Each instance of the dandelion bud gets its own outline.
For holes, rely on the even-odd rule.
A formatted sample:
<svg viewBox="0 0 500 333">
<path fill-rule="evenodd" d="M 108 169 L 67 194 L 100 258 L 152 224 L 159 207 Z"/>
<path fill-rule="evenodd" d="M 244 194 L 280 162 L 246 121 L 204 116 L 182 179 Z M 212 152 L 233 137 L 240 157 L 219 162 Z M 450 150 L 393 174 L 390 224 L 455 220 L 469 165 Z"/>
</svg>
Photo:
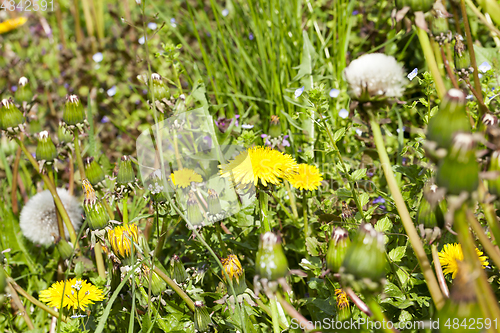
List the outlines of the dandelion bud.
<svg viewBox="0 0 500 333">
<path fill-rule="evenodd" d="M 396 0 L 396 7 L 400 9 L 404 7 L 408 7 L 410 8 L 412 12 L 416 12 L 420 11 L 423 12 L 427 12 L 431 10 L 434 3 L 434 0 Z"/>
<path fill-rule="evenodd" d="M 282 134 L 281 132 L 281 128 L 279 116 L 273 115 L 271 117 L 269 132 L 269 136 L 273 137 L 274 138 L 278 137 Z"/>
<path fill-rule="evenodd" d="M 155 296 L 159 295 L 164 291 L 166 290 L 166 282 L 155 272 L 150 270 L 149 266 L 144 265 L 143 268 L 144 276 L 146 277 L 147 285 L 148 287 L 149 285 L 149 280 L 151 277 L 151 291 Z"/>
<path fill-rule="evenodd" d="M 59 125 L 57 133 L 58 143 L 60 144 L 65 143 L 69 143 L 73 141 L 73 136 L 70 131 L 69 132 L 62 122 L 63 121 L 59 122 Z"/>
<path fill-rule="evenodd" d="M 107 236 L 108 240 L 111 245 L 111 248 L 114 254 L 121 259 L 128 259 L 132 254 L 135 250 L 133 243 L 137 243 L 138 239 L 138 230 L 137 225 L 133 224 L 124 225 L 115 227 L 107 232 Z"/>
<path fill-rule="evenodd" d="M 446 42 L 451 38 L 451 34 L 448 23 L 448 18 L 446 14 L 439 10 L 436 10 L 434 15 L 432 16 L 431 25 L 431 30 L 432 34 L 437 42 L 441 45 Z"/>
<path fill-rule="evenodd" d="M 464 77 L 468 75 L 473 72 L 473 68 L 471 66 L 470 56 L 466 46 L 461 39 L 462 38 L 458 35 L 455 36 L 454 57 L 455 69 L 460 76 Z"/>
<path fill-rule="evenodd" d="M 64 239 L 60 239 L 57 243 L 57 248 L 61 256 L 61 258 L 65 259 L 65 260 L 70 258 L 73 252 L 73 248 L 72 245 L 65 240 Z"/>
<path fill-rule="evenodd" d="M 207 199 L 208 205 L 208 210 L 210 214 L 215 215 L 219 214 L 222 211 L 220 202 L 219 197 L 217 193 L 214 189 L 208 189 L 208 201 Z"/>
<path fill-rule="evenodd" d="M 204 218 L 200 210 L 200 208 L 196 199 L 196 195 L 192 191 L 189 193 L 189 197 L 187 201 L 187 217 L 189 222 L 194 226 L 199 226 L 203 223 L 204 219 Z"/>
<path fill-rule="evenodd" d="M 152 93 L 155 99 L 160 100 L 164 98 L 168 99 L 170 98 L 170 94 L 169 89 L 163 81 L 162 77 L 158 74 L 154 72 L 151 76 L 152 86 Z"/>
<path fill-rule="evenodd" d="M 19 80 L 17 89 L 15 95 L 16 100 L 20 102 L 27 102 L 31 100 L 33 96 L 33 94 L 30 87 L 28 83 L 28 79 L 25 77 L 21 77 Z"/>
<path fill-rule="evenodd" d="M 444 226 L 444 215 L 442 205 L 439 201 L 440 200 L 436 185 L 431 185 L 424 193 L 418 208 L 417 217 L 417 222 L 422 238 L 426 239 L 427 242 L 432 243 L 441 236 L 441 230 Z"/>
<path fill-rule="evenodd" d="M 178 283 L 178 284 L 183 283 L 188 279 L 188 275 L 184 266 L 182 262 L 178 256 L 174 254 L 170 261 L 169 274 L 172 280 L 173 280 Z"/>
<path fill-rule="evenodd" d="M 238 282 L 240 277 L 243 275 L 243 270 L 240 262 L 237 256 L 233 254 L 231 254 L 226 258 L 221 259 L 221 262 L 227 275 L 228 275 L 230 279 L 234 279 Z M 226 279 L 225 275 L 223 274 L 224 281 Z"/>
<path fill-rule="evenodd" d="M 214 324 L 213 323 L 209 314 L 206 306 L 201 301 L 197 301 L 194 303 L 195 305 L 194 320 L 195 331 L 204 333 L 205 332 L 209 332 L 210 330 L 210 326 Z"/>
<path fill-rule="evenodd" d="M 496 172 L 499 173 L 495 179 L 489 180 L 488 181 L 488 188 L 489 192 L 498 196 L 500 196 L 500 151 L 498 150 L 493 152 L 491 158 L 489 166 L 488 171 L 492 172 Z"/>
<path fill-rule="evenodd" d="M 0 103 L 0 129 L 4 130 L 11 134 L 16 134 L 24 129 L 24 125 L 25 119 L 21 111 L 13 104 L 12 99 L 2 99 Z"/>
<path fill-rule="evenodd" d="M 261 235 L 259 247 L 256 259 L 256 274 L 260 276 L 261 279 L 266 279 L 269 281 L 276 281 L 281 278 L 284 278 L 288 271 L 288 263 L 279 239 L 276 235 L 271 232 L 266 232 L 265 234 Z"/>
<path fill-rule="evenodd" d="M 37 160 L 41 161 L 45 161 L 46 164 L 50 164 L 56 159 L 58 155 L 56 147 L 53 142 L 47 131 L 43 131 L 39 133 L 39 138 L 36 150 L 36 156 Z"/>
<path fill-rule="evenodd" d="M 360 228 L 352 244 L 347 250 L 342 266 L 339 271 L 341 275 L 342 285 L 349 286 L 353 288 L 356 292 L 362 293 L 367 292 L 372 293 L 380 291 L 385 283 L 385 277 L 387 265 L 383 235 L 375 230 L 371 224 L 363 224 Z"/>
<path fill-rule="evenodd" d="M 427 140 L 433 141 L 437 143 L 439 147 L 448 148 L 451 144 L 455 133 L 460 132 L 470 132 L 471 127 L 465 111 L 465 96 L 463 92 L 457 89 L 450 89 L 444 97 L 441 103 L 438 111 L 429 121 L 427 132 Z"/>
<path fill-rule="evenodd" d="M 348 248 L 351 243 L 347 231 L 341 228 L 336 228 L 333 233 L 332 239 L 330 242 L 326 258 L 327 263 L 327 267 L 334 273 L 338 272 L 341 266 Z"/>
<path fill-rule="evenodd" d="M 151 198 L 153 202 L 159 204 L 163 203 L 167 201 L 167 198 L 164 192 L 164 186 L 162 174 L 160 169 L 156 169 L 151 175 L 148 180 L 148 186 L 147 186 L 150 193 Z"/>
<path fill-rule="evenodd" d="M 494 126 L 498 125 L 498 118 L 494 115 L 490 113 L 485 113 L 482 119 L 482 123 L 487 126 Z"/>
<path fill-rule="evenodd" d="M 132 165 L 132 163 L 129 157 L 125 155 L 126 156 L 122 156 L 119 166 L 118 175 L 117 173 L 116 183 L 118 186 L 122 185 L 126 186 L 131 183 L 135 183 L 135 174 Z"/>
<path fill-rule="evenodd" d="M 471 134 L 459 133 L 454 136 L 453 145 L 447 155 L 442 161 L 438 168 L 436 179 L 436 184 L 440 187 L 446 188 L 448 194 L 458 195 L 463 191 L 471 193 L 477 189 L 479 182 L 479 166 L 475 154 L 475 144 Z"/>
<path fill-rule="evenodd" d="M 351 316 L 351 312 L 349 302 L 347 295 L 345 291 L 341 289 L 335 289 L 336 300 L 337 316 L 337 320 L 339 321 L 343 321 L 347 319 Z"/>
<path fill-rule="evenodd" d="M 110 217 L 107 210 L 104 206 L 101 201 L 97 199 L 96 193 L 88 179 L 83 179 L 82 183 L 82 187 L 84 192 L 84 209 L 89 228 L 95 230 L 102 229 L 106 227 L 110 219 Z"/>
<path fill-rule="evenodd" d="M 86 116 L 84 108 L 79 99 L 77 95 L 68 95 L 66 101 L 65 108 L 63 114 L 63 121 L 68 127 L 68 128 L 72 129 L 76 127 L 78 128 L 82 128 L 86 120 Z"/>
<path fill-rule="evenodd" d="M 90 183 L 94 186 L 98 185 L 98 184 L 104 180 L 105 176 L 101 166 L 97 163 L 93 157 L 89 157 L 85 159 L 84 167 L 85 165 L 85 174 Z"/>
</svg>

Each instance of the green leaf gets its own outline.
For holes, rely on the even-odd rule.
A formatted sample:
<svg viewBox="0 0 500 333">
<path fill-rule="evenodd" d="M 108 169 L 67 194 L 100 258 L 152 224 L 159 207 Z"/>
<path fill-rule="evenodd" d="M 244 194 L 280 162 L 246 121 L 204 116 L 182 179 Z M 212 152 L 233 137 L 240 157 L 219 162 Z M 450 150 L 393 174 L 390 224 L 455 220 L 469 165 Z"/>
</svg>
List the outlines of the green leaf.
<svg viewBox="0 0 500 333">
<path fill-rule="evenodd" d="M 400 262 L 401 260 L 404 256 L 406 251 L 406 247 L 404 246 L 398 246 L 390 251 L 389 254 L 388 253 L 390 259 L 394 262 Z"/>
<path fill-rule="evenodd" d="M 318 249 L 319 245 L 319 244 L 318 240 L 314 237 L 307 237 L 306 240 L 306 247 L 309 254 L 314 257 L 317 257 L 319 253 Z"/>
<path fill-rule="evenodd" d="M 494 65 L 498 66 L 500 63 L 500 55 L 497 48 L 485 48 L 480 46 L 474 45 L 474 49 L 476 56 L 476 62 L 478 66 L 484 62 L 488 62 L 489 64 L 493 66 Z"/>
<path fill-rule="evenodd" d="M 361 169 L 359 169 L 352 172 L 351 177 L 353 181 L 357 181 L 365 177 L 366 175 L 367 169 L 365 168 Z"/>
<path fill-rule="evenodd" d="M 340 140 L 341 140 L 344 135 L 345 135 L 346 130 L 347 129 L 343 127 L 339 129 L 334 133 L 333 138 L 334 142 L 336 143 Z"/>
<path fill-rule="evenodd" d="M 341 188 L 337 190 L 336 193 L 339 198 L 350 198 L 352 195 L 351 191 L 347 189 L 343 188 Z"/>
<path fill-rule="evenodd" d="M 376 223 L 374 227 L 376 231 L 383 233 L 387 232 L 391 230 L 393 226 L 392 222 L 390 221 L 388 217 L 384 217 L 384 218 L 380 220 Z"/>
<path fill-rule="evenodd" d="M 312 75 L 313 69 L 314 61 L 317 56 L 317 54 L 313 46 L 310 41 L 306 30 L 303 30 L 303 48 L 301 62 L 298 73 L 293 79 L 293 81 L 296 81 L 307 75 Z M 307 87 L 308 90 L 313 87 Z"/>
<path fill-rule="evenodd" d="M 369 195 L 366 193 L 361 193 L 359 196 L 360 204 L 362 207 L 366 205 L 368 203 L 369 199 Z"/>
</svg>

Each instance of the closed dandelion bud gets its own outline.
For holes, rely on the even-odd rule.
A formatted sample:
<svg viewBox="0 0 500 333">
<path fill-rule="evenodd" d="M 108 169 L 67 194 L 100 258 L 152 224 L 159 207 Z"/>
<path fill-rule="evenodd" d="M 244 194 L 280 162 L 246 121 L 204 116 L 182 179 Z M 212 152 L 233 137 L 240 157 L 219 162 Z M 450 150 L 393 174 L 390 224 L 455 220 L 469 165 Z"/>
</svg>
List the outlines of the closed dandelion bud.
<svg viewBox="0 0 500 333">
<path fill-rule="evenodd" d="M 73 248 L 72 245 L 65 240 L 64 239 L 60 239 L 57 243 L 57 247 L 58 251 L 63 259 L 69 259 L 71 256 L 73 252 Z"/>
<path fill-rule="evenodd" d="M 58 143 L 60 144 L 65 143 L 69 143 L 73 141 L 73 136 L 71 132 L 65 127 L 63 126 L 63 122 L 60 122 L 59 125 L 57 133 Z"/>
<path fill-rule="evenodd" d="M 183 283 L 188 279 L 188 275 L 184 266 L 182 262 L 178 256 L 174 255 L 170 260 L 170 264 L 169 271 L 171 279 L 177 282 L 178 283 Z"/>
<path fill-rule="evenodd" d="M 457 89 L 450 89 L 445 96 L 441 103 L 438 111 L 429 121 L 427 132 L 427 140 L 433 141 L 437 143 L 439 147 L 446 148 L 450 147 L 455 133 L 460 132 L 470 132 L 471 129 L 469 120 L 465 111 L 465 96 L 463 92 Z"/>
<path fill-rule="evenodd" d="M 288 263 L 279 239 L 276 235 L 271 232 L 266 232 L 265 234 L 261 235 L 259 247 L 256 259 L 256 273 L 262 279 L 266 279 L 269 281 L 276 281 L 284 277 L 288 271 Z"/>
<path fill-rule="evenodd" d="M 352 287 L 356 292 L 363 293 L 375 293 L 380 291 L 385 283 L 385 277 L 387 265 L 383 235 L 375 230 L 371 224 L 363 224 L 360 228 L 351 245 L 348 249 L 343 262 L 342 266 L 339 271 L 341 275 L 342 285 Z"/>
<path fill-rule="evenodd" d="M 39 138 L 36 150 L 36 156 L 37 160 L 41 161 L 45 161 L 45 163 L 49 164 L 53 162 L 58 156 L 56 147 L 54 144 L 47 131 L 43 131 L 39 133 Z"/>
<path fill-rule="evenodd" d="M 113 253 L 119 258 L 123 260 L 131 258 L 132 253 L 136 251 L 134 244 L 138 242 L 138 230 L 137 225 L 133 224 L 129 224 L 127 225 L 117 226 L 107 232 L 107 237 L 112 249 Z"/>
<path fill-rule="evenodd" d="M 327 264 L 327 268 L 333 273 L 337 273 L 341 266 L 348 248 L 351 243 L 347 231 L 341 228 L 336 228 L 333 233 L 332 238 L 329 245 L 326 258 Z"/>
<path fill-rule="evenodd" d="M 161 170 L 157 169 L 152 173 L 147 182 L 147 187 L 150 193 L 151 198 L 153 202 L 159 204 L 163 203 L 167 201 L 167 196 L 165 195 L 164 188 L 164 184 Z"/>
<path fill-rule="evenodd" d="M 0 129 L 4 130 L 11 134 L 15 134 L 18 133 L 24 129 L 24 125 L 25 119 L 21 111 L 13 104 L 12 99 L 3 99 L 0 103 Z"/>
<path fill-rule="evenodd" d="M 222 211 L 220 202 L 219 197 L 216 191 L 212 189 L 208 189 L 208 201 L 207 199 L 208 205 L 208 210 L 210 214 L 215 215 L 219 214 Z"/>
<path fill-rule="evenodd" d="M 164 98 L 168 99 L 170 98 L 170 94 L 169 89 L 163 81 L 162 77 L 158 74 L 154 72 L 151 76 L 152 86 L 152 92 L 153 94 L 155 99 L 160 100 Z"/>
<path fill-rule="evenodd" d="M 434 0 L 396 0 L 396 4 L 398 9 L 402 9 L 404 7 L 408 7 L 410 8 L 412 12 L 419 12 L 417 11 L 427 12 L 431 10 L 434 3 Z"/>
<path fill-rule="evenodd" d="M 461 77 L 467 76 L 474 71 L 472 67 L 471 68 L 471 63 L 469 51 L 468 51 L 466 46 L 459 35 L 455 35 L 454 58 L 455 70 Z"/>
<path fill-rule="evenodd" d="M 20 102 L 27 102 L 31 100 L 33 96 L 33 94 L 31 88 L 28 83 L 28 79 L 25 77 L 21 77 L 19 80 L 17 89 L 15 95 L 16 100 Z"/>
<path fill-rule="evenodd" d="M 214 324 L 213 323 L 209 314 L 206 306 L 201 301 L 197 301 L 194 303 L 195 305 L 194 320 L 195 331 L 198 332 L 209 332 L 210 330 L 210 326 Z"/>
<path fill-rule="evenodd" d="M 279 116 L 273 115 L 271 117 L 269 132 L 269 136 L 274 137 L 274 138 L 278 137 L 282 134 L 281 132 L 281 128 Z"/>
<path fill-rule="evenodd" d="M 492 172 L 496 172 L 499 174 L 493 179 L 488 180 L 488 189 L 491 194 L 494 194 L 498 196 L 500 195 L 500 151 L 498 150 L 493 152 L 491 158 L 490 163 L 488 169 L 488 171 Z"/>
<path fill-rule="evenodd" d="M 150 270 L 150 268 L 146 266 L 143 266 L 143 271 L 146 278 L 147 284 L 145 287 L 149 287 L 149 280 L 151 277 L 151 291 L 155 296 L 159 295 L 164 291 L 166 290 L 166 282 L 155 272 Z"/>
<path fill-rule="evenodd" d="M 195 193 L 191 191 L 189 194 L 189 197 L 187 201 L 187 217 L 189 222 L 195 227 L 201 226 L 204 220 L 204 218 L 200 210 L 200 208 L 196 199 Z"/>
<path fill-rule="evenodd" d="M 441 236 L 441 230 L 444 226 L 445 221 L 443 211 L 439 201 L 441 199 L 439 196 L 436 185 L 431 185 L 428 190 L 425 191 L 418 208 L 417 217 L 417 224 L 421 234 L 421 237 L 431 244 L 438 238 Z"/>
<path fill-rule="evenodd" d="M 231 254 L 226 258 L 221 259 L 221 262 L 224 268 L 224 270 L 229 277 L 231 279 L 235 279 L 233 280 L 239 281 L 239 279 L 242 275 L 243 274 L 243 270 L 240 262 L 237 256 L 233 254 Z M 226 278 L 224 274 L 223 273 L 222 277 L 223 275 L 224 281 Z"/>
<path fill-rule="evenodd" d="M 451 38 L 451 33 L 449 29 L 448 20 L 447 15 L 440 10 L 436 10 L 434 15 L 432 16 L 431 25 L 431 30 L 432 34 L 437 42 L 441 45 L 447 41 Z"/>
<path fill-rule="evenodd" d="M 351 315 L 349 300 L 345 291 L 341 289 L 335 289 L 336 300 L 337 318 L 338 321 L 343 321 L 348 319 Z"/>
<path fill-rule="evenodd" d="M 89 157 L 85 159 L 85 174 L 91 185 L 95 186 L 104 180 L 105 176 L 101 166 L 97 163 L 93 157 Z"/>
<path fill-rule="evenodd" d="M 119 168 L 116 180 L 117 185 L 122 185 L 126 186 L 131 183 L 135 183 L 135 174 L 132 165 L 132 163 L 129 157 L 125 155 L 126 156 L 122 156 L 119 166 Z"/>
<path fill-rule="evenodd" d="M 84 193 L 84 203 L 83 205 L 85 213 L 89 228 L 93 230 L 97 230 L 105 228 L 109 224 L 110 217 L 107 210 L 102 203 L 97 197 L 95 191 L 90 183 L 87 178 L 82 181 L 82 186 Z"/>
<path fill-rule="evenodd" d="M 76 128 L 74 127 L 82 128 L 85 122 L 86 117 L 84 108 L 79 99 L 77 95 L 68 95 L 66 101 L 65 108 L 63 114 L 63 122 L 71 129 Z"/>
<path fill-rule="evenodd" d="M 475 154 L 475 145 L 471 134 L 460 133 L 455 136 L 452 147 L 445 158 L 441 162 L 438 168 L 436 179 L 436 183 L 439 187 L 443 187 L 447 189 L 447 194 L 458 195 L 465 191 L 471 193 L 477 189 L 479 182 L 479 166 Z"/>
</svg>

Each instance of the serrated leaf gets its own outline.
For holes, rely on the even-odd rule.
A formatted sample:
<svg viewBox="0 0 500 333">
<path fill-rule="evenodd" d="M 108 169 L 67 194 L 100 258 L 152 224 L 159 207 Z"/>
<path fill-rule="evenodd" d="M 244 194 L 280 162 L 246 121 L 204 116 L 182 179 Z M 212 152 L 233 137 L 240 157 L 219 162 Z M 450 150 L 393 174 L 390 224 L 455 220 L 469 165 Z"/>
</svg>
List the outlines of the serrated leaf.
<svg viewBox="0 0 500 333">
<path fill-rule="evenodd" d="M 309 254 L 314 257 L 317 257 L 319 253 L 318 249 L 319 245 L 319 244 L 318 240 L 314 237 L 307 237 L 306 240 L 306 247 Z"/>
<path fill-rule="evenodd" d="M 336 193 L 339 198 L 350 198 L 352 194 L 350 190 L 343 188 L 341 188 L 337 190 Z"/>
<path fill-rule="evenodd" d="M 360 203 L 362 207 L 366 205 L 368 203 L 369 199 L 369 195 L 366 193 L 361 193 L 359 196 Z"/>
<path fill-rule="evenodd" d="M 389 254 L 388 253 L 390 259 L 394 262 L 400 262 L 401 260 L 404 256 L 406 251 L 406 247 L 404 246 L 398 246 L 390 251 Z"/>
<path fill-rule="evenodd" d="M 361 169 L 359 169 L 352 172 L 351 177 L 353 181 L 357 181 L 365 177 L 366 175 L 367 169 L 365 168 Z"/>
<path fill-rule="evenodd" d="M 392 222 L 390 221 L 388 217 L 384 217 L 384 218 L 380 220 L 376 223 L 374 227 L 376 231 L 383 233 L 387 232 L 391 230 L 393 226 Z"/>
<path fill-rule="evenodd" d="M 346 129 L 343 127 L 339 129 L 334 133 L 333 138 L 334 142 L 336 143 L 345 135 Z"/>
</svg>

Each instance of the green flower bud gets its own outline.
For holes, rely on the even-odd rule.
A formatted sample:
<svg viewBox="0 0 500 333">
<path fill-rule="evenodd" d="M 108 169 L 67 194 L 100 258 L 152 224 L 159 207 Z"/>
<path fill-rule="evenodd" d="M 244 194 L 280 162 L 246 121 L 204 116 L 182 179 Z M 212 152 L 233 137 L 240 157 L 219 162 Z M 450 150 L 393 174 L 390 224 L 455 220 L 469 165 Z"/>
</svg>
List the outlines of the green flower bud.
<svg viewBox="0 0 500 333">
<path fill-rule="evenodd" d="M 256 258 L 256 273 L 261 279 L 265 279 L 269 281 L 277 281 L 277 280 L 285 277 L 288 271 L 288 263 L 279 239 L 276 235 L 271 232 L 266 232 L 265 234 L 261 235 L 258 252 Z"/>
<path fill-rule="evenodd" d="M 427 240 L 430 244 L 432 243 L 441 236 L 441 230 L 444 226 L 445 221 L 443 211 L 439 201 L 443 199 L 439 197 L 436 185 L 431 185 L 424 193 L 418 208 L 417 217 L 417 224 L 421 234 L 421 237 Z"/>
<path fill-rule="evenodd" d="M 337 315 L 337 319 L 338 321 L 342 321 L 346 320 L 351 317 L 351 312 L 350 307 L 349 300 L 345 291 L 341 289 L 335 289 L 336 301 Z"/>
<path fill-rule="evenodd" d="M 71 132 L 65 127 L 62 121 L 58 123 L 60 124 L 59 125 L 57 133 L 58 143 L 60 144 L 65 143 L 69 143 L 73 141 L 73 136 Z"/>
<path fill-rule="evenodd" d="M 431 30 L 432 34 L 437 42 L 441 45 L 446 42 L 451 40 L 451 32 L 449 28 L 448 22 L 448 18 L 446 14 L 437 9 L 432 17 L 431 24 Z"/>
<path fill-rule="evenodd" d="M 57 248 L 60 254 L 63 259 L 69 259 L 71 256 L 73 252 L 73 246 L 65 240 L 64 239 L 60 239 L 57 243 Z"/>
<path fill-rule="evenodd" d="M 404 7 L 408 7 L 410 8 L 412 12 L 422 11 L 423 12 L 427 12 L 431 10 L 434 3 L 434 0 L 396 0 L 396 5 L 398 9 L 402 9 Z"/>
<path fill-rule="evenodd" d="M 169 89 L 163 81 L 162 77 L 158 74 L 154 72 L 151 76 L 152 86 L 152 93 L 154 97 L 156 100 L 160 100 L 164 98 L 168 99 L 170 98 L 170 94 Z"/>
<path fill-rule="evenodd" d="M 200 210 L 200 208 L 196 199 L 196 194 L 195 196 L 194 192 L 190 191 L 188 200 L 187 201 L 187 216 L 188 220 L 194 227 L 198 227 L 202 225 L 204 220 L 204 218 Z"/>
<path fill-rule="evenodd" d="M 85 159 L 85 174 L 91 185 L 95 186 L 102 182 L 105 178 L 104 172 L 101 167 L 93 157 L 89 157 Z"/>
<path fill-rule="evenodd" d="M 15 95 L 16 100 L 20 102 L 27 102 L 32 100 L 33 94 L 30 86 L 28 83 L 28 79 L 25 77 L 21 77 L 19 80 L 17 89 Z"/>
<path fill-rule="evenodd" d="M 460 76 L 464 77 L 468 75 L 473 72 L 473 67 L 471 67 L 471 62 L 469 52 L 466 46 L 459 35 L 455 35 L 454 58 L 455 70 Z"/>
<path fill-rule="evenodd" d="M 465 110 L 465 96 L 463 92 L 457 89 L 450 89 L 445 96 L 441 103 L 438 111 L 429 121 L 427 132 L 427 140 L 433 141 L 437 143 L 439 147 L 448 148 L 451 144 L 455 133 L 460 132 L 470 132 L 471 126 Z"/>
<path fill-rule="evenodd" d="M 447 189 L 447 194 L 458 195 L 465 191 L 471 193 L 477 189 L 479 182 L 479 167 L 475 153 L 475 145 L 471 134 L 460 133 L 455 135 L 453 146 L 450 150 L 445 158 L 441 162 L 438 168 L 436 179 L 436 183 L 439 187 L 443 187 Z"/>
<path fill-rule="evenodd" d="M 327 268 L 333 273 L 338 273 L 343 261 L 348 248 L 351 243 L 347 231 L 341 228 L 336 228 L 333 233 L 332 238 L 330 242 L 326 257 L 327 264 Z"/>
<path fill-rule="evenodd" d="M 159 168 L 152 173 L 147 182 L 147 187 L 150 193 L 151 198 L 154 203 L 161 204 L 167 202 L 167 197 L 164 190 L 164 184 L 162 174 Z"/>
<path fill-rule="evenodd" d="M 24 125 L 25 119 L 21 111 L 13 104 L 12 99 L 3 99 L 0 103 L 0 129 L 4 130 L 11 134 L 16 134 L 24 130 Z"/>
<path fill-rule="evenodd" d="M 488 188 L 489 192 L 498 196 L 500 196 L 500 152 L 499 150 L 493 152 L 491 158 L 490 163 L 488 169 L 488 171 L 492 172 L 496 172 L 499 173 L 497 177 L 495 179 L 489 180 L 488 181 Z"/>
<path fill-rule="evenodd" d="M 85 111 L 77 95 L 68 95 L 67 98 L 63 115 L 63 120 L 66 125 L 68 125 L 68 128 L 73 129 L 76 127 L 80 129 L 84 126 L 86 120 L 86 116 Z"/>
<path fill-rule="evenodd" d="M 39 137 L 38 144 L 36 150 L 36 156 L 37 160 L 41 161 L 45 161 L 46 164 L 50 164 L 56 159 L 58 155 L 56 147 L 54 144 L 47 131 L 43 131 L 39 133 Z"/>
<path fill-rule="evenodd" d="M 146 283 L 145 287 L 149 287 L 149 280 L 151 277 L 151 292 L 156 296 L 161 294 L 161 293 L 167 289 L 166 283 L 156 272 L 152 271 L 148 267 L 144 265 L 143 267 L 143 271 L 144 275 L 146 278 Z"/>
<path fill-rule="evenodd" d="M 269 132 L 269 136 L 276 138 L 280 136 L 282 134 L 281 129 L 280 121 L 279 116 L 273 115 L 271 117 Z"/>
<path fill-rule="evenodd" d="M 135 173 L 132 166 L 132 163 L 129 157 L 125 155 L 126 156 L 122 156 L 119 166 L 119 168 L 116 180 L 116 184 L 119 186 L 123 185 L 126 186 L 129 184 L 134 183 L 136 178 L 135 177 Z"/>
<path fill-rule="evenodd" d="M 195 305 L 194 320 L 195 331 L 198 332 L 202 332 L 202 333 L 211 331 L 210 330 L 210 326 L 214 325 L 209 314 L 206 306 L 201 301 L 197 301 L 194 303 Z"/>
<path fill-rule="evenodd" d="M 84 209 L 89 228 L 93 230 L 96 230 L 105 228 L 110 220 L 110 217 L 107 210 L 102 203 L 97 197 L 95 191 L 92 186 L 88 179 L 83 179 L 82 183 L 82 187 L 84 192 Z"/>
<path fill-rule="evenodd" d="M 371 224 L 363 224 L 360 228 L 350 247 L 349 246 L 340 270 L 342 285 L 352 287 L 357 293 L 375 293 L 380 291 L 385 283 L 385 278 L 387 263 L 383 235 L 375 230 Z"/>
<path fill-rule="evenodd" d="M 170 261 L 169 272 L 171 279 L 175 281 L 180 284 L 180 283 L 184 283 L 188 278 L 189 277 L 183 264 L 179 257 L 177 255 L 173 255 L 173 256 Z"/>
<path fill-rule="evenodd" d="M 220 201 L 218 195 L 216 191 L 212 189 L 208 189 L 208 201 L 207 199 L 208 207 L 209 214 L 216 215 L 222 212 Z"/>
</svg>

